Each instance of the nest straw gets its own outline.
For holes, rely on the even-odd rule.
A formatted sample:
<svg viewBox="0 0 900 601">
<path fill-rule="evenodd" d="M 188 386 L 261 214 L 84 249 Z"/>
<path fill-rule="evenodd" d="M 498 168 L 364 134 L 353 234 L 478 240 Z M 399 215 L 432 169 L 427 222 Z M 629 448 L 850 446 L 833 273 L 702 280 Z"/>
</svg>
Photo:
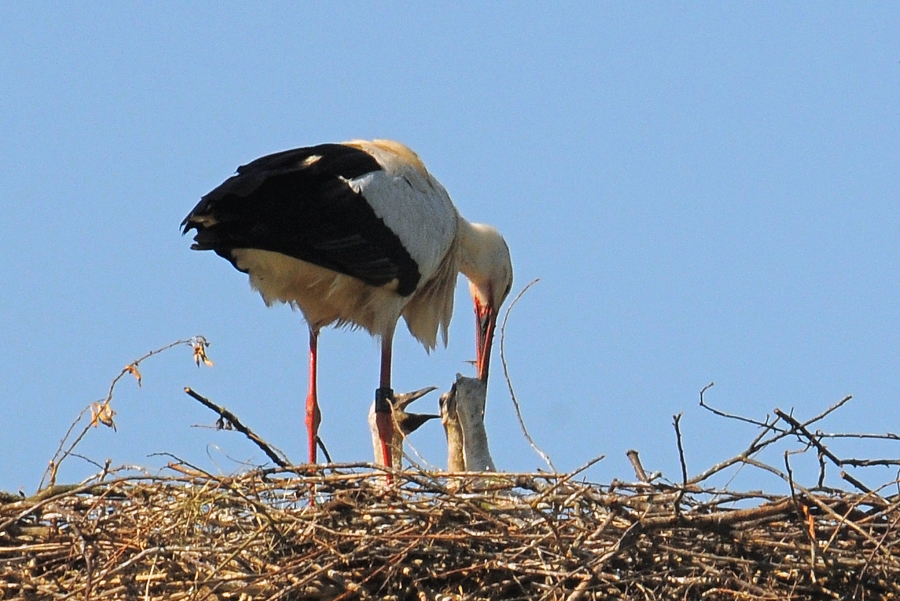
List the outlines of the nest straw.
<svg viewBox="0 0 900 601">
<path fill-rule="evenodd" d="M 116 384 L 128 373 L 140 381 L 139 364 L 173 346 L 191 346 L 196 363 L 209 365 L 202 336 L 154 350 L 127 366 L 113 381 L 106 397 L 91 405 L 90 423 L 79 430 L 87 412 L 82 412 L 62 439 L 40 492 L 30 497 L 0 492 L 0 599 L 276 600 L 411 599 L 419 600 L 492 599 L 554 600 L 603 599 L 900 599 L 900 480 L 870 488 L 843 468 L 900 467 L 900 460 L 841 458 L 825 444 L 842 437 L 899 441 L 898 435 L 828 434 L 812 427 L 850 401 L 848 396 L 805 422 L 779 408 L 763 421 L 726 413 L 707 404 L 701 391 L 700 406 L 719 417 L 752 425 L 759 431 L 744 451 L 691 477 L 685 461 L 679 415 L 673 418 L 682 476 L 677 484 L 646 473 L 635 450 L 628 453 L 637 481 L 600 484 L 576 480 L 596 459 L 570 474 L 451 474 L 414 470 L 394 473 L 387 487 L 384 469 L 370 464 L 295 466 L 226 409 L 189 390 L 188 395 L 219 415 L 219 422 L 259 446 L 278 467 L 225 476 L 213 475 L 177 460 L 155 475 L 108 467 L 82 485 L 57 484 L 58 469 L 94 425 L 114 426 L 111 404 Z M 819 458 L 818 485 L 807 489 L 793 478 L 790 458 L 799 451 L 785 451 L 783 468 L 762 463 L 760 452 L 786 440 L 798 441 Z M 738 491 L 712 485 L 716 477 L 738 468 L 758 469 L 782 479 L 789 494 Z M 823 487 L 828 466 L 836 466 L 849 491 Z"/>
<path fill-rule="evenodd" d="M 900 593 L 899 500 L 872 493 L 813 493 L 804 489 L 789 496 L 726 493 L 645 483 L 603 485 L 574 482 L 565 475 L 538 474 L 442 475 L 417 471 L 395 473 L 393 488 L 384 488 L 383 473 L 364 465 L 326 467 L 304 472 L 273 468 L 222 478 L 173 464 L 165 477 L 125 476 L 56 491 L 0 505 L 0 599 L 559 599 L 723 599 L 896 598 Z M 748 508 L 730 509 L 736 500 Z"/>
</svg>

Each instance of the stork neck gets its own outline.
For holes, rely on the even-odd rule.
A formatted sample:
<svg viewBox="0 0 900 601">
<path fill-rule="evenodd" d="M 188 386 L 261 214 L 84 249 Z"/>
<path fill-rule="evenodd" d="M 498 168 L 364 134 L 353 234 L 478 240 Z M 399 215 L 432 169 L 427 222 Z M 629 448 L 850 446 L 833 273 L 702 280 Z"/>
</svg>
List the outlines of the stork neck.
<svg viewBox="0 0 900 601">
<path fill-rule="evenodd" d="M 459 269 L 469 281 L 473 297 L 478 297 L 482 305 L 499 307 L 507 292 L 512 279 L 512 267 L 506 242 L 496 229 L 489 225 L 472 223 L 460 218 L 457 239 L 458 245 Z"/>
<path fill-rule="evenodd" d="M 472 283 L 480 282 L 486 279 L 486 269 L 484 264 L 483 251 L 485 234 L 480 224 L 473 224 L 460 217 L 459 222 L 458 234 L 460 270 Z"/>
</svg>

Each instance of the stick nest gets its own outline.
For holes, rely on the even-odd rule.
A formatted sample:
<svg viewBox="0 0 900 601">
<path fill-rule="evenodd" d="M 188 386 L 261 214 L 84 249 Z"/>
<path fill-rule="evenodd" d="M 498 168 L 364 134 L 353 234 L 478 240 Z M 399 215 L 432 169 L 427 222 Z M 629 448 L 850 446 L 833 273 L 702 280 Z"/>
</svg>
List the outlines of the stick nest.
<svg viewBox="0 0 900 601">
<path fill-rule="evenodd" d="M 229 411 L 186 388 L 188 395 L 219 415 L 219 425 L 244 434 L 278 467 L 216 477 L 176 460 L 159 475 L 107 469 L 80 485 L 57 485 L 58 469 L 94 426 L 115 427 L 112 399 L 117 384 L 129 373 L 140 383 L 140 363 L 173 347 L 191 346 L 196 363 L 209 365 L 206 339 L 197 336 L 151 351 L 125 367 L 113 381 L 105 398 L 84 409 L 63 437 L 38 493 L 29 498 L 0 492 L 0 599 L 276 600 L 328 599 L 533 599 L 575 601 L 579 599 L 900 599 L 900 493 L 900 480 L 870 489 L 844 468 L 900 467 L 900 459 L 839 458 L 826 444 L 845 435 L 823 433 L 816 425 L 851 400 L 849 396 L 804 422 L 781 409 L 761 420 L 728 414 L 705 403 L 702 389 L 699 404 L 719 417 L 752 425 L 758 432 L 745 451 L 690 478 L 686 465 L 678 416 L 673 416 L 682 479 L 676 484 L 645 472 L 636 451 L 628 451 L 637 482 L 604 485 L 575 480 L 600 457 L 572 474 L 450 474 L 413 470 L 389 474 L 369 464 L 294 466 Z M 715 477 L 743 467 L 762 470 L 786 483 L 790 494 L 739 492 L 713 486 Z M 791 457 L 814 450 L 820 467 L 817 487 L 806 489 L 793 478 Z M 760 453 L 788 440 L 800 441 L 805 449 L 785 451 L 783 469 L 762 463 Z M 826 466 L 836 466 L 856 493 L 824 487 Z M 896 442 L 898 434 L 845 436 Z"/>
<path fill-rule="evenodd" d="M 168 476 L 109 475 L 82 486 L 54 486 L 29 499 L 5 498 L 0 506 L 0 599 L 564 599 L 721 599 L 898 598 L 900 500 L 872 493 L 794 491 L 790 496 L 738 494 L 643 482 L 602 485 L 574 481 L 571 475 L 531 474 L 451 475 L 412 471 L 393 474 L 393 485 L 385 486 L 385 474 L 362 465 L 262 470 L 220 478 L 173 464 Z"/>
</svg>

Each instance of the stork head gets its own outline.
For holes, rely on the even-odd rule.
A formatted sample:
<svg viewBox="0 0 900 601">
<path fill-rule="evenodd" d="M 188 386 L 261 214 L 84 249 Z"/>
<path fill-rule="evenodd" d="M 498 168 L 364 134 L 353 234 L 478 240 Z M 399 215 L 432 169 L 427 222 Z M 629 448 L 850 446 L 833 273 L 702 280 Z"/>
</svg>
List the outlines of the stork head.
<svg viewBox="0 0 900 601">
<path fill-rule="evenodd" d="M 488 377 L 491 348 L 498 313 L 512 286 L 513 273 L 509 249 L 504 239 L 496 229 L 490 226 L 481 224 L 466 224 L 460 240 L 460 270 L 468 278 L 470 292 L 473 297 L 476 317 L 476 365 L 478 378 L 486 382 Z"/>
</svg>

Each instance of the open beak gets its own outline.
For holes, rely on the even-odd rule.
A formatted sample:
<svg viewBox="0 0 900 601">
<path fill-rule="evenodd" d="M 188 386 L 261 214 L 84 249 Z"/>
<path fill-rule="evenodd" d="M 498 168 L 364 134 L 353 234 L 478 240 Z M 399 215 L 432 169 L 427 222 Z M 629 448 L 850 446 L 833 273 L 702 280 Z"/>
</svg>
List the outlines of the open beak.
<svg viewBox="0 0 900 601">
<path fill-rule="evenodd" d="M 401 432 L 404 436 L 408 435 L 419 428 L 423 424 L 431 419 L 435 419 L 440 417 L 439 415 L 429 414 L 407 413 L 406 409 L 410 404 L 432 391 L 438 388 L 434 386 L 430 386 L 410 393 L 395 393 L 392 405 L 393 411 L 393 417 Z"/>
<path fill-rule="evenodd" d="M 492 342 L 496 323 L 496 311 L 491 305 L 482 305 L 476 298 L 475 302 L 476 324 L 476 359 L 477 377 L 482 381 L 487 382 L 488 376 Z"/>
</svg>

